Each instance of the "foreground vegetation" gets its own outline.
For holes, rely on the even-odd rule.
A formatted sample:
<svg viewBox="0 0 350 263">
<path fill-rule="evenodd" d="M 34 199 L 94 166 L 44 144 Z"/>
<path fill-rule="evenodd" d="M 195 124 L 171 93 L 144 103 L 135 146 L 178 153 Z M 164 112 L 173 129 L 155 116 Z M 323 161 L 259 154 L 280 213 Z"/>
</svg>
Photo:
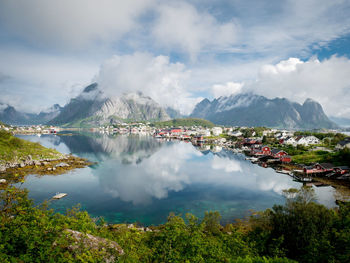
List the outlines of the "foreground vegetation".
<svg viewBox="0 0 350 263">
<path fill-rule="evenodd" d="M 213 123 L 207 120 L 196 118 L 184 118 L 180 119 L 173 119 L 168 121 L 156 122 L 154 124 L 155 127 L 163 128 L 166 127 L 179 127 L 181 126 L 186 127 L 199 126 L 209 128 L 211 128 L 215 126 Z"/>
<path fill-rule="evenodd" d="M 92 219 L 87 213 L 75 208 L 67 211 L 66 215 L 57 214 L 47 208 L 47 204 L 35 207 L 32 201 L 28 199 L 26 191 L 10 187 L 0 192 L 0 262 L 103 262 L 107 260 L 122 262 L 240 262 L 244 263 L 263 262 L 324 262 L 350 262 L 350 204 L 339 204 L 339 208 L 329 209 L 314 202 L 311 188 L 293 189 L 285 192 L 287 200 L 285 205 L 277 205 L 263 212 L 254 214 L 250 218 L 224 226 L 220 226 L 220 215 L 216 212 L 207 212 L 202 221 L 191 215 L 186 215 L 186 219 L 172 214 L 166 223 L 157 227 L 150 227 L 152 231 L 142 231 L 136 228 L 125 225 L 106 225 L 102 219 Z M 117 242 L 124 251 L 123 255 L 105 246 L 91 248 L 82 241 L 77 246 L 72 246 L 74 239 L 66 229 L 71 229 Z"/>
<path fill-rule="evenodd" d="M 58 158 L 62 156 L 59 152 L 53 149 L 49 149 L 44 147 L 38 143 L 31 142 L 15 137 L 10 133 L 0 129 L 0 165 L 2 161 L 3 163 L 8 162 L 18 161 L 22 159 L 26 159 L 29 155 L 35 160 L 43 159 L 48 158 Z"/>
</svg>

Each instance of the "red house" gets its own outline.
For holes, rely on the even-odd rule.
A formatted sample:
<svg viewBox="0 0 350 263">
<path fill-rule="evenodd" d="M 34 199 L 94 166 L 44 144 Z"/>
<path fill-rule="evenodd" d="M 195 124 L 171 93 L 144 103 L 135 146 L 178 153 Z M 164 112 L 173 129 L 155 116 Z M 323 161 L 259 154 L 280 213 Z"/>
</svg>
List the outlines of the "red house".
<svg viewBox="0 0 350 263">
<path fill-rule="evenodd" d="M 340 166 L 338 167 L 334 167 L 333 170 L 337 175 L 342 175 L 348 173 L 349 173 L 350 170 L 348 166 Z"/>
<path fill-rule="evenodd" d="M 271 151 L 269 146 L 262 146 L 256 147 L 252 146 L 251 149 L 251 154 L 254 155 L 260 155 L 264 156 L 271 155 Z"/>
<path fill-rule="evenodd" d="M 182 129 L 180 128 L 172 128 L 168 131 L 172 134 L 178 134 L 182 132 Z"/>
<path fill-rule="evenodd" d="M 292 161 L 291 156 L 287 155 L 284 155 L 280 157 L 281 162 L 286 163 L 290 163 Z"/>
<path fill-rule="evenodd" d="M 251 146 L 256 144 L 260 144 L 263 143 L 259 140 L 255 139 L 245 138 L 243 143 L 245 147 L 246 146 Z"/>
<path fill-rule="evenodd" d="M 304 173 L 309 174 L 323 174 L 328 173 L 333 171 L 334 166 L 332 164 L 328 163 L 324 163 L 318 164 L 318 163 L 313 166 L 308 166 L 304 167 Z"/>
<path fill-rule="evenodd" d="M 275 148 L 271 150 L 271 155 L 275 157 L 276 158 L 282 158 L 280 157 L 284 156 L 288 155 L 288 153 L 282 150 L 276 149 Z"/>
</svg>

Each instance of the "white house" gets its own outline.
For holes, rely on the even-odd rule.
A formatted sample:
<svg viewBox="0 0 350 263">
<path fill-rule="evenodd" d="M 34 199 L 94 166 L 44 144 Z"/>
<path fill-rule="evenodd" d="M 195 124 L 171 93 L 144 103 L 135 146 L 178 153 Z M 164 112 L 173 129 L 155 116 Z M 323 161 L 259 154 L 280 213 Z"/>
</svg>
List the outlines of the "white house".
<svg viewBox="0 0 350 263">
<path fill-rule="evenodd" d="M 242 136 L 244 134 L 240 131 L 233 131 L 229 133 L 228 134 L 228 135 L 236 137 Z"/>
<path fill-rule="evenodd" d="M 223 130 L 221 127 L 213 127 L 211 130 L 214 136 L 220 136 L 218 135 L 222 134 Z"/>
<path fill-rule="evenodd" d="M 297 142 L 294 137 L 288 137 L 284 139 L 283 144 L 291 145 L 296 146 L 297 144 Z"/>
<path fill-rule="evenodd" d="M 297 144 L 300 145 L 304 145 L 306 146 L 314 144 L 319 144 L 320 142 L 320 140 L 314 136 L 304 136 L 306 137 L 301 137 L 297 139 Z"/>
<path fill-rule="evenodd" d="M 207 136 L 211 136 L 210 130 L 199 130 L 198 132 L 197 130 L 197 135 Z"/>
<path fill-rule="evenodd" d="M 339 150 L 343 149 L 348 148 L 350 149 L 350 138 L 344 138 L 346 139 L 341 141 L 336 145 L 335 149 L 337 150 Z"/>
</svg>

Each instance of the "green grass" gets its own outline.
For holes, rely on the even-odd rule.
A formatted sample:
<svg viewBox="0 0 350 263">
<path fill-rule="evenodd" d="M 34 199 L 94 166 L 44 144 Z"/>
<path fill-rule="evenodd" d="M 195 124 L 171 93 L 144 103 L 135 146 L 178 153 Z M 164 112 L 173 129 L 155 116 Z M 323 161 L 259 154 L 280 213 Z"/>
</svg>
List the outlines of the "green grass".
<svg viewBox="0 0 350 263">
<path fill-rule="evenodd" d="M 328 158 L 327 158 L 331 153 L 324 151 L 308 151 L 300 154 L 294 155 L 292 156 L 292 160 L 296 163 L 304 164 L 319 163 L 326 162 Z"/>
<path fill-rule="evenodd" d="M 175 119 L 167 121 L 157 122 L 155 122 L 153 126 L 162 128 L 163 127 L 172 127 L 183 126 L 188 127 L 195 126 L 199 126 L 211 128 L 215 126 L 212 122 L 209 121 L 204 119 L 194 118 L 184 118 L 182 119 Z"/>
<path fill-rule="evenodd" d="M 37 159 L 56 158 L 62 155 L 59 152 L 53 149 L 46 148 L 39 144 L 40 143 L 35 143 L 20 139 L 5 131 L 0 130 L 0 163 L 17 160 L 24 159 L 29 155 L 34 159 L 39 160 Z"/>
<path fill-rule="evenodd" d="M 314 163 L 325 163 L 325 162 L 334 164 L 335 165 L 345 165 L 350 166 L 350 151 L 349 149 L 345 149 L 340 151 L 332 153 L 325 151 L 308 151 L 298 154 L 292 156 L 292 158 L 293 162 L 301 164 L 306 164 L 306 165 Z"/>
</svg>

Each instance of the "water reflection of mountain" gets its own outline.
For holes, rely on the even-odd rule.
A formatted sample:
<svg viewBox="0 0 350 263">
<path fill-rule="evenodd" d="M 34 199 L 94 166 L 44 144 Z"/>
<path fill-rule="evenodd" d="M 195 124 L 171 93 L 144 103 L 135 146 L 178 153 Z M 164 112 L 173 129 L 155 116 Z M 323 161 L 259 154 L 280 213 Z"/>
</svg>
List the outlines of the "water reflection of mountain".
<svg viewBox="0 0 350 263">
<path fill-rule="evenodd" d="M 123 164 L 134 163 L 140 163 L 144 158 L 148 158 L 153 154 L 160 149 L 162 143 L 149 136 L 144 136 L 132 135 L 128 136 L 124 135 L 111 135 L 87 133 L 82 134 L 81 133 L 71 136 L 61 136 L 61 140 L 67 145 L 72 153 L 82 156 L 87 156 L 92 152 L 97 160 L 101 160 L 112 157 L 121 160 Z"/>
</svg>

